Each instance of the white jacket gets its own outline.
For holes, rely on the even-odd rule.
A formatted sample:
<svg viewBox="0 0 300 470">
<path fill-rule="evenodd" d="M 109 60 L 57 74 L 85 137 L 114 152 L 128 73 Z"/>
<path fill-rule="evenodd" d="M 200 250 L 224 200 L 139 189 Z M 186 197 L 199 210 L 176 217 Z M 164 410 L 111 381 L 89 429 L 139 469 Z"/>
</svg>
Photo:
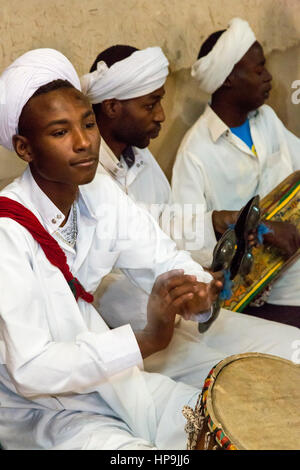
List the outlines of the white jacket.
<svg viewBox="0 0 300 470">
<path fill-rule="evenodd" d="M 173 169 L 172 186 L 173 198 L 175 202 L 184 203 L 200 203 L 204 205 L 205 211 L 206 228 L 212 227 L 211 216 L 213 210 L 238 210 L 245 205 L 250 198 L 257 194 L 263 197 L 290 174 L 300 168 L 300 139 L 286 129 L 270 106 L 264 105 L 257 110 L 249 114 L 250 131 L 256 151 L 257 158 L 244 142 L 237 137 L 209 106 L 186 134 L 179 147 Z M 300 262 L 296 262 L 273 286 L 269 302 L 284 305 L 300 305 Z M 216 242 L 213 229 L 211 235 L 206 240 L 206 248 L 210 250 L 211 255 Z"/>
</svg>

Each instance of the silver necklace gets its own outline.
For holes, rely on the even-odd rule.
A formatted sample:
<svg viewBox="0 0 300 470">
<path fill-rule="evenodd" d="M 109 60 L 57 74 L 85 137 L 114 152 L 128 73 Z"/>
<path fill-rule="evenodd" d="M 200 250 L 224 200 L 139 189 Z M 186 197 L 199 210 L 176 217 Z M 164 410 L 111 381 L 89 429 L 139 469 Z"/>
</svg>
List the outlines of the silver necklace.
<svg viewBox="0 0 300 470">
<path fill-rule="evenodd" d="M 77 211 L 76 203 L 74 203 L 71 208 L 70 213 L 68 219 L 66 223 L 63 227 L 59 227 L 57 231 L 55 233 L 61 240 L 71 247 L 74 248 L 76 244 L 78 232 Z"/>
</svg>

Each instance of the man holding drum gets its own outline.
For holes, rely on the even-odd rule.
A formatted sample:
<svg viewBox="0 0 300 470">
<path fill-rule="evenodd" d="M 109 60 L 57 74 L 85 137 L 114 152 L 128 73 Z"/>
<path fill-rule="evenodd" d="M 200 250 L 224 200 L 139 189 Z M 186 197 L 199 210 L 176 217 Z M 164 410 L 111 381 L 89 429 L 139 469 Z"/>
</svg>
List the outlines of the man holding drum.
<svg viewBox="0 0 300 470">
<path fill-rule="evenodd" d="M 262 197 L 266 195 L 289 175 L 300 168 L 300 139 L 287 130 L 271 108 L 263 104 L 270 94 L 272 77 L 266 68 L 263 50 L 248 23 L 242 19 L 234 18 L 230 23 L 228 29 L 213 33 L 202 45 L 198 58 L 192 69 L 192 76 L 199 82 L 201 89 L 212 96 L 211 101 L 204 113 L 186 134 L 179 148 L 173 171 L 172 185 L 174 201 L 184 203 L 203 203 L 212 220 L 217 232 L 221 234 L 227 229 L 227 225 L 219 215 L 225 210 L 229 216 L 246 204 L 256 193 Z M 250 307 L 249 313 L 265 318 L 300 327 L 300 260 L 285 272 L 273 285 L 267 303 L 260 308 Z M 300 236 L 295 226 L 287 222 L 274 222 L 268 221 L 268 225 L 271 231 L 265 235 L 264 241 L 277 247 L 290 256 L 300 247 Z M 211 247 L 215 245 L 216 240 L 214 231 L 211 231 Z"/>
</svg>

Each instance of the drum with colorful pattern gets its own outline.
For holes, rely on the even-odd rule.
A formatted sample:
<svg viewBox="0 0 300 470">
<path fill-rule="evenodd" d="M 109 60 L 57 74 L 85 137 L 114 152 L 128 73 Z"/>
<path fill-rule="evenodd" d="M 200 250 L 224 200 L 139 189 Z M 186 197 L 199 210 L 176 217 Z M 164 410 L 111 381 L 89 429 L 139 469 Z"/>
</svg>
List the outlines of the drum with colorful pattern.
<svg viewBox="0 0 300 470">
<path fill-rule="evenodd" d="M 258 353 L 245 353 L 229 357 L 217 364 L 210 372 L 204 384 L 202 392 L 194 411 L 189 407 L 184 407 L 183 413 L 187 420 L 186 431 L 188 435 L 188 449 L 197 450 L 300 450 L 300 366 L 290 361 L 275 356 Z"/>
</svg>

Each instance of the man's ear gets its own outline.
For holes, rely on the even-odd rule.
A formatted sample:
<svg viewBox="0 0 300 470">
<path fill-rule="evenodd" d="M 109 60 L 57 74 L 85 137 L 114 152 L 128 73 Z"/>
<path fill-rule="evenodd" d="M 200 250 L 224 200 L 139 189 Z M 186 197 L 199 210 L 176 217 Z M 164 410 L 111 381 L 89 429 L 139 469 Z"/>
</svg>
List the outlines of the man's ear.
<svg viewBox="0 0 300 470">
<path fill-rule="evenodd" d="M 114 98 L 112 99 L 108 99 L 103 101 L 101 105 L 102 106 L 102 110 L 109 119 L 114 119 L 119 117 L 121 113 L 122 109 L 122 105 L 120 101 L 120 100 Z"/>
<path fill-rule="evenodd" d="M 234 72 L 230 72 L 232 73 L 227 77 L 222 86 L 223 87 L 228 88 L 232 88 L 232 86 L 234 79 Z"/>
<path fill-rule="evenodd" d="M 32 162 L 33 158 L 32 154 L 32 150 L 28 139 L 24 136 L 22 136 L 17 134 L 13 136 L 12 140 L 15 151 L 19 157 L 23 160 L 28 163 Z"/>
<path fill-rule="evenodd" d="M 241 67 L 239 63 L 237 64 L 236 64 L 231 72 L 226 79 L 222 86 L 224 86 L 227 88 L 235 88 L 239 83 L 241 71 Z"/>
</svg>

